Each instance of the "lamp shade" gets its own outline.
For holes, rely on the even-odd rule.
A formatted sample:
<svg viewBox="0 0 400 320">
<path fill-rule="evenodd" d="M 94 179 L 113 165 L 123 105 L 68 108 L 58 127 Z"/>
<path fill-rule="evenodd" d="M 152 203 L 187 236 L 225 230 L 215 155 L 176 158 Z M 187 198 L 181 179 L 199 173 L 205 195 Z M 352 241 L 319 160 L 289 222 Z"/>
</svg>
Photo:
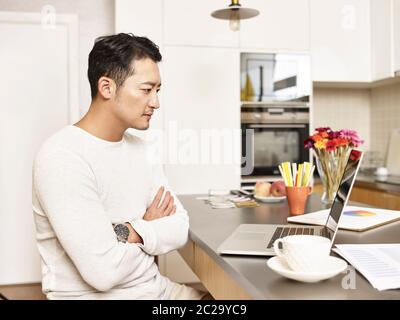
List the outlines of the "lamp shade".
<svg viewBox="0 0 400 320">
<path fill-rule="evenodd" d="M 239 20 L 248 19 L 256 16 L 260 13 L 259 12 L 258 10 L 249 8 L 245 8 L 240 5 L 232 5 L 227 8 L 214 11 L 211 14 L 211 16 L 218 19 L 229 20 L 231 19 L 233 13 L 235 13 L 235 15 Z"/>
</svg>

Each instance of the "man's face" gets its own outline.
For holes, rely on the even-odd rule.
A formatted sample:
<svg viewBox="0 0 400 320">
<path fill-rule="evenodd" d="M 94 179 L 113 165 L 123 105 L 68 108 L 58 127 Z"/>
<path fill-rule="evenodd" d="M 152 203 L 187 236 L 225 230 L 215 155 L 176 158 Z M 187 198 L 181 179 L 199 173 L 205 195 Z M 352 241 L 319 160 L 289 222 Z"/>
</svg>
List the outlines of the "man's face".
<svg viewBox="0 0 400 320">
<path fill-rule="evenodd" d="M 131 128 L 142 130 L 148 129 L 151 116 L 156 109 L 159 108 L 158 91 L 160 90 L 161 82 L 158 64 L 149 58 L 145 58 L 143 59 L 134 61 L 133 67 L 134 69 L 134 74 L 126 79 L 122 86 L 118 89 L 115 99 L 115 106 L 116 116 Z"/>
</svg>

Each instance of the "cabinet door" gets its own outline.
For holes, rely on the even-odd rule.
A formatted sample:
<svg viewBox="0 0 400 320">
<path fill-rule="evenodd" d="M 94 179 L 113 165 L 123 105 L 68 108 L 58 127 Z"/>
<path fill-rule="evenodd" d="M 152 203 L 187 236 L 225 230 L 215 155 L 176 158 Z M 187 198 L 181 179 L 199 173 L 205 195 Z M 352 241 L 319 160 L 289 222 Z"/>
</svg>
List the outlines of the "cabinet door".
<svg viewBox="0 0 400 320">
<path fill-rule="evenodd" d="M 392 15 L 393 21 L 393 65 L 394 73 L 398 76 L 400 76 L 400 0 L 393 0 L 393 8 L 392 6 L 393 13 L 393 17 Z"/>
<path fill-rule="evenodd" d="M 311 42 L 312 64 L 312 75 L 313 81 L 342 82 L 369 82 L 371 78 L 370 28 L 369 1 L 363 0 L 310 0 L 311 10 Z"/>
<path fill-rule="evenodd" d="M 173 190 L 178 194 L 207 193 L 209 189 L 224 189 L 239 188 L 240 182 L 240 75 L 239 50 L 229 49 L 165 46 L 164 51 L 165 57 L 163 67 L 163 105 L 165 117 L 164 125 L 166 141 L 165 159 L 166 163 L 165 171 Z"/>
<path fill-rule="evenodd" d="M 79 111 L 78 94 L 78 61 L 77 57 L 78 47 L 78 16 L 57 14 L 57 19 L 44 20 L 42 14 L 30 13 L 11 13 L 0 12 L 0 37 L 2 41 L 2 50 L 0 50 L 0 68 L 2 72 L 0 82 L 2 101 L 0 105 L 0 264 L 0 285 L 23 283 L 35 283 L 41 281 L 40 258 L 37 248 L 35 230 L 32 211 L 32 166 L 35 155 L 45 139 L 61 128 L 78 120 Z"/>
<path fill-rule="evenodd" d="M 371 17 L 371 39 L 372 67 L 371 71 L 372 81 L 388 78 L 393 76 L 392 63 L 392 50 L 391 46 L 392 36 L 392 24 L 391 26 L 392 19 L 391 4 L 392 0 L 370 0 L 371 9 L 370 7 Z"/>
<path fill-rule="evenodd" d="M 376 207 L 385 209 L 396 210 L 400 210 L 400 194 L 392 194 L 387 192 L 375 190 L 367 189 L 360 187 L 353 187 L 351 195 L 350 200 L 370 205 Z"/>
<path fill-rule="evenodd" d="M 230 30 L 228 21 L 214 18 L 211 16 L 211 12 L 220 9 L 226 8 L 230 2 L 226 0 L 206 0 L 198 1 L 176 0 L 164 0 L 163 11 L 164 17 L 163 31 L 164 43 L 170 45 L 185 45 L 204 46 L 227 47 L 238 47 L 239 41 L 239 37 L 238 32 L 234 32 Z"/>
<path fill-rule="evenodd" d="M 309 51 L 309 0 L 248 0 L 242 2 L 242 6 L 259 10 L 260 14 L 253 18 L 241 21 L 240 40 L 240 44 L 241 48 L 246 49 L 258 48 L 270 51 L 284 51 L 288 50 L 305 51 Z"/>
<path fill-rule="evenodd" d="M 117 33 L 121 32 L 132 33 L 138 36 L 145 36 L 159 46 L 162 56 L 163 54 L 162 23 L 162 8 L 163 0 L 152 0 L 148 1 L 136 0 L 115 0 L 115 32 Z M 151 121 L 149 130 L 144 130 L 128 129 L 131 133 L 140 137 L 146 140 L 153 141 L 158 131 L 163 129 L 163 109 L 159 109 L 154 114 Z M 162 62 L 159 65 L 161 72 L 162 66 Z M 160 93 L 160 101 L 162 97 Z"/>
<path fill-rule="evenodd" d="M 115 29 L 116 33 L 123 32 L 132 33 L 139 36 L 146 36 L 159 46 L 162 45 L 162 0 L 152 0 L 148 1 L 136 0 L 115 0 Z"/>
</svg>

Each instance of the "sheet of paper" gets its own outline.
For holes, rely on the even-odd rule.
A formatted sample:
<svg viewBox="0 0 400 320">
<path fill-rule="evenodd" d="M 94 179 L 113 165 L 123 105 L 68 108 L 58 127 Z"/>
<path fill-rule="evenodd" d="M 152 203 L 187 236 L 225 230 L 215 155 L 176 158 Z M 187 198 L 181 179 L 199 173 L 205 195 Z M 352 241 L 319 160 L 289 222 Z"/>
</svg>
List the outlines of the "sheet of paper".
<svg viewBox="0 0 400 320">
<path fill-rule="evenodd" d="M 332 249 L 343 257 L 369 281 L 373 287 L 381 291 L 384 290 L 400 288 L 400 244 L 348 244 L 336 245 L 336 249 Z"/>
<path fill-rule="evenodd" d="M 195 199 L 206 201 L 204 202 L 208 204 L 214 209 L 223 209 L 239 207 L 256 207 L 260 205 L 255 201 L 248 197 L 235 195 L 229 194 L 231 195 L 217 196 L 200 196 Z"/>
<path fill-rule="evenodd" d="M 400 211 L 372 208 L 352 206 L 346 206 L 339 222 L 339 228 L 342 229 L 357 231 L 363 231 L 387 223 L 395 221 L 400 219 Z M 290 217 L 286 220 L 290 222 L 317 225 L 325 225 L 329 214 L 330 209 L 328 209 L 297 216 Z"/>
</svg>

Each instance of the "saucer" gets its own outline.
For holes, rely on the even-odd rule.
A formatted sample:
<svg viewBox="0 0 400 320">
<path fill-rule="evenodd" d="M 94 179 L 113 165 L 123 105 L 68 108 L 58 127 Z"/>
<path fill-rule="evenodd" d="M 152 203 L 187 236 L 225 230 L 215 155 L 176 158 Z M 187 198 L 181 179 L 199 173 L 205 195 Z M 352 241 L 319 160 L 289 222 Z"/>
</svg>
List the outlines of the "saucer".
<svg viewBox="0 0 400 320">
<path fill-rule="evenodd" d="M 265 197 L 254 195 L 254 198 L 262 202 L 267 203 L 274 203 L 282 201 L 287 198 L 285 197 L 287 196 L 277 197 L 269 196 L 271 197 Z"/>
<path fill-rule="evenodd" d="M 311 283 L 321 281 L 335 276 L 347 269 L 347 262 L 339 258 L 330 256 L 329 261 L 322 272 L 296 272 L 290 269 L 288 265 L 282 258 L 276 256 L 271 258 L 267 261 L 267 265 L 274 271 L 279 274 L 290 279 L 296 280 L 302 282 L 306 282 Z"/>
</svg>

